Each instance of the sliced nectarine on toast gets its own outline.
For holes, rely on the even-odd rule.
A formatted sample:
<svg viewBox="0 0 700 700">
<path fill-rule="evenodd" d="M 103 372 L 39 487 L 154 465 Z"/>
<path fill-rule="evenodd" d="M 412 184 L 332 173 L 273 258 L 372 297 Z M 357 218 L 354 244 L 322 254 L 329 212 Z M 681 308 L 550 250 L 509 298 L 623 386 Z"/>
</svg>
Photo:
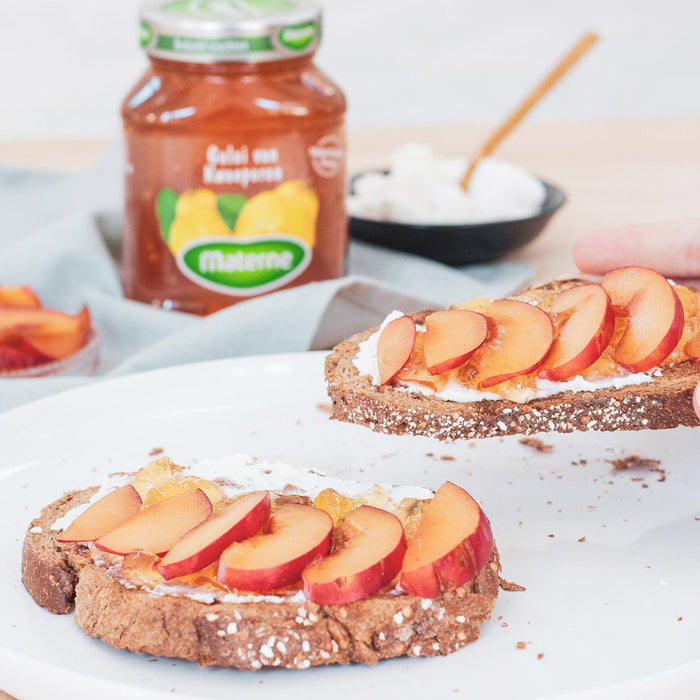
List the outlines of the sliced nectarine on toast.
<svg viewBox="0 0 700 700">
<path fill-rule="evenodd" d="M 425 360 L 428 371 L 432 374 L 438 374 L 455 368 L 466 362 L 485 341 L 488 333 L 488 325 L 486 317 L 479 313 L 467 310 L 454 309 L 434 312 L 428 316 L 425 322 L 424 345 Z"/>
<path fill-rule="evenodd" d="M 270 514 L 270 493 L 265 491 L 246 494 L 229 505 L 211 514 L 208 518 L 188 532 L 169 551 L 159 564 L 158 570 L 165 579 L 186 575 L 202 569 L 217 560 L 224 549 L 234 542 L 243 540 L 254 535 L 266 522 Z"/>
<path fill-rule="evenodd" d="M 509 299 L 500 299 L 492 302 L 483 313 L 489 321 L 489 337 L 479 350 L 477 362 L 480 382 L 482 387 L 489 387 L 507 380 L 515 376 L 528 374 L 538 368 L 552 345 L 554 334 L 552 321 L 547 313 L 534 305 L 521 301 Z"/>
<path fill-rule="evenodd" d="M 445 482 L 438 490 L 433 498 L 423 509 L 422 518 L 415 535 L 408 545 L 401 573 L 400 586 L 407 594 L 423 597 L 433 597 L 442 592 L 453 590 L 474 578 L 487 562 L 493 549 L 493 537 L 489 521 L 477 502 L 463 489 L 450 482 Z"/>
<path fill-rule="evenodd" d="M 575 376 L 593 364 L 600 356 L 609 343 L 615 327 L 615 319 L 610 298 L 604 288 L 597 284 L 584 284 L 566 289 L 554 298 L 551 308 L 551 313 L 564 315 L 565 319 L 559 326 L 557 334 L 539 372 L 540 377 L 553 381 L 562 381 Z"/>
<path fill-rule="evenodd" d="M 93 541 L 114 530 L 135 516 L 140 512 L 142 501 L 136 489 L 130 485 L 126 485 L 107 494 L 91 505 L 72 522 L 57 538 L 59 542 L 80 542 Z"/>
<path fill-rule="evenodd" d="M 333 521 L 328 513 L 312 506 L 297 504 L 290 504 L 282 507 L 272 515 L 260 533 L 246 540 L 232 544 L 221 555 L 217 577 L 219 581 L 228 587 L 243 590 L 261 592 L 287 586 L 300 580 L 303 569 L 314 557 L 326 555 L 331 545 Z"/>
<path fill-rule="evenodd" d="M 194 490 L 173 496 L 144 509 L 120 526 L 95 541 L 95 546 L 99 549 L 116 554 L 124 555 L 137 550 L 152 552 L 161 556 L 170 550 L 187 532 L 201 523 L 212 513 L 211 503 L 202 490 Z"/>
<path fill-rule="evenodd" d="M 377 359 L 379 375 L 381 386 L 390 383 L 406 364 L 411 356 L 416 336 L 416 329 L 414 320 L 409 315 L 404 315 L 389 322 L 380 333 L 377 348 Z"/>
<path fill-rule="evenodd" d="M 375 593 L 392 581 L 401 569 L 406 546 L 403 527 L 399 519 L 387 511 L 371 506 L 363 505 L 353 511 L 346 517 L 341 526 L 343 547 L 327 557 L 309 564 L 302 573 L 305 594 L 308 599 L 319 604 L 335 604 L 346 603 L 365 598 Z"/>
<path fill-rule="evenodd" d="M 425 362 L 424 345 L 424 341 L 425 333 L 418 332 L 415 337 L 414 347 L 409 360 L 396 376 L 396 379 L 400 382 L 416 382 L 426 386 L 436 391 L 441 391 L 450 379 L 449 373 L 433 374 L 429 372 Z"/>
<path fill-rule="evenodd" d="M 617 345 L 613 350 L 613 359 L 630 372 L 643 372 L 661 363 L 675 348 L 682 336 L 684 325 L 684 312 L 679 298 L 672 286 L 662 275 L 650 269 L 638 267 L 626 267 L 613 270 L 605 274 L 601 283 L 612 300 L 614 314 L 628 318 L 626 327 Z"/>
</svg>

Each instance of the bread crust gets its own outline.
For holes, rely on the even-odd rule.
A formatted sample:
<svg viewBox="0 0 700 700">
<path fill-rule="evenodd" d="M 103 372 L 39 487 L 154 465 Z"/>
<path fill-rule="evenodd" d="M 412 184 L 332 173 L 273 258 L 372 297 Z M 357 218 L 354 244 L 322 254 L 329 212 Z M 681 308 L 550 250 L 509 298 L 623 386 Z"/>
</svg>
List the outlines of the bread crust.
<svg viewBox="0 0 700 700">
<path fill-rule="evenodd" d="M 337 345 L 325 360 L 325 373 L 329 395 L 332 401 L 332 418 L 361 425 L 381 433 L 422 435 L 448 441 L 553 432 L 660 429 L 700 425 L 692 404 L 693 391 L 700 378 L 700 364 L 690 361 L 660 367 L 661 375 L 646 383 L 617 389 L 605 389 L 594 391 L 568 391 L 523 403 L 518 403 L 504 399 L 465 403 L 446 401 L 438 397 L 400 391 L 392 386 L 375 386 L 369 376 L 361 376 L 353 363 L 360 344 L 379 329 L 373 328 L 353 336 Z M 411 315 L 417 323 L 422 323 L 431 311 L 423 311 Z"/>
<path fill-rule="evenodd" d="M 43 509 L 39 517 L 32 521 L 25 536 L 22 553 L 21 581 L 36 603 L 55 614 L 64 614 L 72 611 L 78 574 L 83 567 L 92 561 L 87 552 L 71 542 L 61 546 L 57 540 L 59 532 L 49 529 L 54 522 L 74 508 L 88 501 L 99 487 L 69 492 Z"/>
<path fill-rule="evenodd" d="M 400 656 L 431 656 L 450 653 L 479 638 L 480 625 L 489 618 L 499 591 L 500 562 L 495 546 L 487 564 L 474 580 L 453 591 L 427 600 L 403 594 L 383 593 L 345 605 L 321 606 L 308 601 L 260 602 L 249 603 L 227 602 L 203 603 L 184 596 L 155 595 L 144 589 L 126 587 L 109 568 L 94 564 L 86 549 L 75 544 L 58 545 L 59 531 L 49 529 L 52 523 L 75 506 L 87 501 L 97 488 L 69 493 L 43 509 L 41 516 L 32 522 L 23 541 L 22 582 L 37 603 L 54 613 L 67 613 L 75 606 L 75 622 L 91 637 L 96 637 L 117 648 L 161 656 L 183 658 L 203 665 L 215 665 L 250 670 L 276 666 L 294 669 L 337 663 L 344 664 L 355 662 L 371 665 L 385 658 Z"/>
</svg>

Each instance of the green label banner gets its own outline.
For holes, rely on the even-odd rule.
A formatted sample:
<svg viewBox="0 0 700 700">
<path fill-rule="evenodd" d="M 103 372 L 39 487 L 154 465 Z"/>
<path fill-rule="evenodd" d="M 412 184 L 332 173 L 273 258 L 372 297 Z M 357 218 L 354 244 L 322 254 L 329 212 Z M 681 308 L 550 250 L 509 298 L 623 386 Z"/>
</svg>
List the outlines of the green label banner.
<svg viewBox="0 0 700 700">
<path fill-rule="evenodd" d="M 149 24 L 142 21 L 140 24 L 140 31 L 139 36 L 140 46 L 143 48 L 149 45 L 153 37 L 153 31 Z"/>
<path fill-rule="evenodd" d="M 175 13 L 191 17 L 208 17 L 228 19 L 232 17 L 239 18 L 251 18 L 292 11 L 297 8 L 297 3 L 292 0 L 215 0 L 172 0 L 161 7 L 163 11 L 169 13 Z"/>
<path fill-rule="evenodd" d="M 204 287 L 227 294 L 248 296 L 277 288 L 297 277 L 305 270 L 311 259 L 311 249 L 305 241 L 294 236 L 279 235 L 275 236 L 231 237 L 213 237 L 195 240 L 183 247 L 178 254 L 178 265 L 185 275 Z"/>
<path fill-rule="evenodd" d="M 315 38 L 317 33 L 317 24 L 313 21 L 309 21 L 301 24 L 285 26 L 279 32 L 278 37 L 280 44 L 291 50 L 299 51 L 308 47 Z"/>
<path fill-rule="evenodd" d="M 234 55 L 273 50 L 273 46 L 269 36 L 238 38 L 228 38 L 212 39 L 183 37 L 158 34 L 155 49 L 193 55 L 203 54 L 226 55 Z"/>
</svg>

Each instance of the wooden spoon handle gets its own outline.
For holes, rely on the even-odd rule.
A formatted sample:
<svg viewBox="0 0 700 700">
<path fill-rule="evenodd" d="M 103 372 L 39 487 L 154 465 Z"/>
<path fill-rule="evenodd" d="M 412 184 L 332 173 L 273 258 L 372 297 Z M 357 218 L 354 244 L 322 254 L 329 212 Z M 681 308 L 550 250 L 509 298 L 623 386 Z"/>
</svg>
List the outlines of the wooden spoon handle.
<svg viewBox="0 0 700 700">
<path fill-rule="evenodd" d="M 479 160 L 491 154 L 501 142 L 518 124 L 525 116 L 539 101 L 598 40 L 598 35 L 590 33 L 584 36 L 546 77 L 542 80 L 528 96 L 494 132 L 482 147 L 470 164 L 460 183 L 461 188 L 466 191 L 475 168 Z"/>
</svg>

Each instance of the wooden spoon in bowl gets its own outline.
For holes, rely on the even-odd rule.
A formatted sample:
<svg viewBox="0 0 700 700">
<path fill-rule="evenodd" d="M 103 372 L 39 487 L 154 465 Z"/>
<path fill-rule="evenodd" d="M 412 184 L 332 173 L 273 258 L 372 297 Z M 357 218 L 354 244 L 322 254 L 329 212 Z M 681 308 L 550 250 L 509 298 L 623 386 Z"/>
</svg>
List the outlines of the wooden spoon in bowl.
<svg viewBox="0 0 700 700">
<path fill-rule="evenodd" d="M 559 63 L 537 86 L 528 96 L 493 133 L 479 151 L 470 164 L 460 183 L 461 188 L 466 191 L 476 166 L 481 159 L 490 155 L 501 142 L 539 101 L 598 40 L 598 35 L 589 32 L 581 39 Z"/>
</svg>

